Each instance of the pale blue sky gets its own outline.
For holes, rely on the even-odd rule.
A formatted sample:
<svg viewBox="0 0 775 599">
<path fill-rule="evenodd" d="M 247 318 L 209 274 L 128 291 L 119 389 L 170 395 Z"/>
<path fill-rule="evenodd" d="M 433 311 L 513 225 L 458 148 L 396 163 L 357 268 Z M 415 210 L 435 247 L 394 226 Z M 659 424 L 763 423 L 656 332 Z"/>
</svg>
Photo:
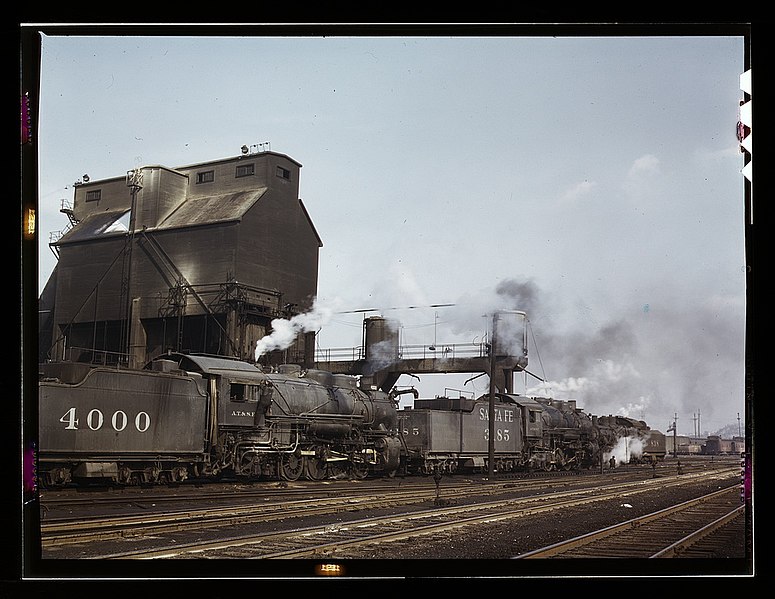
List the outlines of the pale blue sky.
<svg viewBox="0 0 775 599">
<path fill-rule="evenodd" d="M 117 176 L 140 164 L 183 165 L 237 155 L 242 144 L 264 143 L 302 163 L 300 194 L 324 243 L 321 253 L 319 299 L 339 311 L 455 303 L 457 310 L 386 310 L 382 314 L 402 319 L 407 343 L 468 341 L 482 332 L 482 317 L 461 315 L 464 306 L 480 311 L 500 281 L 528 282 L 536 297 L 528 314 L 537 344 L 528 369 L 551 380 L 555 397 L 577 397 L 581 406 L 596 414 L 626 411 L 661 429 L 678 412 L 680 433 L 693 433 L 692 415 L 700 411 L 704 430 L 714 430 L 743 416 L 745 274 L 742 158 L 735 135 L 744 49 L 742 37 L 269 37 L 207 38 L 58 36 L 50 30 L 42 43 L 40 124 L 40 288 L 44 285 L 56 260 L 47 246 L 49 233 L 67 225 L 59 211 L 61 198 L 72 200 L 72 184 L 87 172 L 92 180 Z M 323 348 L 360 344 L 362 314 L 337 314 L 318 334 Z M 441 386 L 460 388 L 427 376 L 422 382 L 431 394 Z M 484 393 L 486 376 L 464 389 Z"/>
</svg>

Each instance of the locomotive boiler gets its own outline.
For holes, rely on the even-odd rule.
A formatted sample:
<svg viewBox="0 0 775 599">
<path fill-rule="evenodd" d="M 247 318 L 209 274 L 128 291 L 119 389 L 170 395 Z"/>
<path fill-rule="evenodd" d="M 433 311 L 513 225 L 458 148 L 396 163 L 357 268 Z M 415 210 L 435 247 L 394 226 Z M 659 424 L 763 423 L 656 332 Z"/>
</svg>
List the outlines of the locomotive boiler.
<svg viewBox="0 0 775 599">
<path fill-rule="evenodd" d="M 167 353 L 140 370 L 95 367 L 74 363 L 49 363 L 40 366 L 38 478 L 45 485 L 87 480 L 113 481 L 125 484 L 184 480 L 190 477 L 217 477 L 226 474 L 242 477 L 271 476 L 286 480 L 342 475 L 364 477 L 370 472 L 392 474 L 399 468 L 400 441 L 396 433 L 396 400 L 386 392 L 359 390 L 354 377 L 287 366 L 276 372 L 264 372 L 260 367 L 233 358 Z"/>
</svg>

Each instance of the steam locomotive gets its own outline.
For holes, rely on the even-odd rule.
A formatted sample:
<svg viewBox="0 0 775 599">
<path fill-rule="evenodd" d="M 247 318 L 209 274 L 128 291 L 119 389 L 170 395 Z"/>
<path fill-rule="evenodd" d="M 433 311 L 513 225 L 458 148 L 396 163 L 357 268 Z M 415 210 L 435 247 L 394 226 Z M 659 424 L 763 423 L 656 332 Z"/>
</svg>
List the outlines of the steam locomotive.
<svg viewBox="0 0 775 599">
<path fill-rule="evenodd" d="M 41 487 L 92 481 L 135 484 L 232 477 L 243 479 L 270 478 L 285 480 L 378 476 L 469 470 L 488 466 L 488 400 L 415 399 L 414 408 L 398 410 L 397 391 L 359 388 L 357 377 L 288 365 L 271 372 L 238 359 L 205 355 L 167 353 L 138 371 L 68 362 L 40 364 L 39 384 L 39 429 L 37 475 Z M 593 418 L 575 407 L 575 402 L 499 394 L 495 406 L 495 467 L 498 472 L 530 468 L 550 470 L 589 467 L 600 463 L 602 452 L 611 451 L 620 439 L 658 441 L 650 455 L 664 457 L 664 435 L 650 430 L 644 422 L 616 417 Z"/>
<path fill-rule="evenodd" d="M 592 417 L 576 407 L 575 401 L 505 394 L 497 394 L 494 404 L 493 453 L 495 473 L 528 470 L 569 470 L 599 466 L 612 458 L 617 462 L 654 462 L 665 458 L 665 434 L 650 429 L 645 422 L 619 416 Z M 489 397 L 483 397 L 478 400 L 439 398 L 432 400 L 416 400 L 414 409 L 399 412 L 399 420 L 407 452 L 406 464 L 409 472 L 427 474 L 439 472 L 452 474 L 462 469 L 473 470 L 489 468 Z"/>
</svg>

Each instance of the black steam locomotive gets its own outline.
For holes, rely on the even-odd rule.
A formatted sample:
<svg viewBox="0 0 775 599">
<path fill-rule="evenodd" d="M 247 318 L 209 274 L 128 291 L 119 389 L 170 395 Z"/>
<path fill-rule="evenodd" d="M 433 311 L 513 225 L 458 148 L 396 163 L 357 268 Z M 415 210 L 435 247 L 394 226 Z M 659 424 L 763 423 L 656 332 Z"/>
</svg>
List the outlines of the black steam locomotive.
<svg viewBox="0 0 775 599">
<path fill-rule="evenodd" d="M 568 470 L 600 466 L 603 461 L 627 462 L 654 461 L 665 459 L 665 434 L 651 430 L 645 422 L 619 416 L 592 417 L 576 407 L 575 401 L 505 394 L 497 394 L 494 404 L 494 472 L 534 470 Z M 476 400 L 439 398 L 431 400 L 416 400 L 414 409 L 399 412 L 399 421 L 407 454 L 405 461 L 409 472 L 428 474 L 433 472 L 452 473 L 462 470 L 489 470 L 489 396 Z"/>
<path fill-rule="evenodd" d="M 264 373 L 259 367 L 236 359 L 198 355 L 168 354 L 150 363 L 144 370 L 125 370 L 71 363 L 42 364 L 39 385 L 39 440 L 38 477 L 43 484 L 67 483 L 71 480 L 106 479 L 125 484 L 184 480 L 190 477 L 216 477 L 226 474 L 249 478 L 270 476 L 293 481 L 302 476 L 314 480 L 333 475 L 366 476 L 369 472 L 391 474 L 399 468 L 400 442 L 396 434 L 396 407 L 393 398 L 381 391 L 367 393 L 357 388 L 355 377 L 288 366 L 276 373 Z"/>
<path fill-rule="evenodd" d="M 224 476 L 288 480 L 377 475 L 448 473 L 488 467 L 489 399 L 415 399 L 413 409 L 398 410 L 397 391 L 359 388 L 357 377 L 288 365 L 266 373 L 259 366 L 231 358 L 186 354 L 165 354 L 138 371 L 74 363 L 40 364 L 39 401 L 38 482 L 43 486 L 90 481 L 132 484 L 218 478 Z M 652 444 L 650 452 L 636 452 L 651 459 L 664 458 L 664 436 L 640 421 L 611 416 L 596 418 L 576 408 L 575 402 L 498 393 L 495 405 L 495 470 L 501 472 L 533 468 L 547 470 L 593 467 L 623 439 Z"/>
</svg>

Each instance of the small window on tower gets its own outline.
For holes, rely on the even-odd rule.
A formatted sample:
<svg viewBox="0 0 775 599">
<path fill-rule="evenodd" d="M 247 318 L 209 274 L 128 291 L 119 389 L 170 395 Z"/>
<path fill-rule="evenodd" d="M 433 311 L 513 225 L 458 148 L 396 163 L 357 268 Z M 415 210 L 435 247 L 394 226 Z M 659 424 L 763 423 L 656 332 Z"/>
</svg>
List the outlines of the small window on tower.
<svg viewBox="0 0 775 599">
<path fill-rule="evenodd" d="M 255 171 L 255 165 L 252 163 L 249 164 L 239 165 L 236 168 L 236 178 L 254 175 Z"/>
<path fill-rule="evenodd" d="M 278 165 L 277 170 L 277 176 L 278 176 L 287 180 L 290 180 L 290 170 L 284 168 Z"/>
<path fill-rule="evenodd" d="M 209 170 L 211 171 L 206 171 L 198 172 L 196 178 L 196 184 L 211 182 L 215 181 L 214 180 L 214 170 Z"/>
<path fill-rule="evenodd" d="M 99 201 L 101 198 L 101 190 L 97 190 L 87 191 L 86 196 L 86 201 L 88 202 L 95 201 Z"/>
</svg>

